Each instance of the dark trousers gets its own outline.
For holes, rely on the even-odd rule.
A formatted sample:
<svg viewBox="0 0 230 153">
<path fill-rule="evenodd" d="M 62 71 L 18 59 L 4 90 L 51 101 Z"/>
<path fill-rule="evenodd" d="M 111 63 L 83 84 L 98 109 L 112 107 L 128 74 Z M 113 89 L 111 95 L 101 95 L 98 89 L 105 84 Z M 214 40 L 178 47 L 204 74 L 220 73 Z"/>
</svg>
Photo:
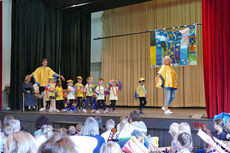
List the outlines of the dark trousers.
<svg viewBox="0 0 230 153">
<path fill-rule="evenodd" d="M 87 102 L 84 107 L 85 110 L 89 104 L 90 106 L 91 111 L 93 108 L 93 100 L 92 96 L 86 96 L 87 100 Z"/>
<path fill-rule="evenodd" d="M 83 97 L 77 97 L 77 107 L 79 110 L 82 106 Z"/>
<path fill-rule="evenodd" d="M 72 110 L 72 106 L 74 101 L 74 99 L 70 99 L 69 102 L 68 109 L 71 110 Z"/>
<path fill-rule="evenodd" d="M 59 111 L 60 110 L 64 109 L 64 105 L 63 100 L 56 100 L 56 107 Z"/>
<path fill-rule="evenodd" d="M 104 110 L 106 109 L 105 100 L 97 100 L 97 111 L 100 107 L 100 104 L 102 106 Z"/>
<path fill-rule="evenodd" d="M 111 101 L 111 105 L 110 106 L 113 110 L 114 111 L 115 111 L 116 105 L 116 100 L 109 100 Z"/>
<path fill-rule="evenodd" d="M 48 101 L 46 101 L 46 109 L 49 110 L 50 108 L 50 100 Z M 43 105 L 43 101 L 42 104 Z M 43 107 L 44 107 L 45 106 L 43 106 Z"/>
<path fill-rule="evenodd" d="M 146 97 L 139 97 L 140 104 L 139 109 L 140 110 L 142 110 L 145 105 L 147 104 Z"/>
<path fill-rule="evenodd" d="M 39 90 L 40 94 L 45 91 L 45 87 L 43 87 L 39 86 Z M 43 99 L 40 99 L 39 97 L 39 103 L 41 104 L 41 108 L 45 107 L 43 105 Z"/>
</svg>

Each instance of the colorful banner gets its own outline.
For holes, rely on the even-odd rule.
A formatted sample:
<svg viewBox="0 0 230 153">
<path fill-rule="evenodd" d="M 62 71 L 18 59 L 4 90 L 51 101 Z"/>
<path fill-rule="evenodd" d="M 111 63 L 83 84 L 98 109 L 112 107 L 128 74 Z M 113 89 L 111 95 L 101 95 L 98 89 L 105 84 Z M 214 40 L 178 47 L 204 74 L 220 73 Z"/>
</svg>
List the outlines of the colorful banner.
<svg viewBox="0 0 230 153">
<path fill-rule="evenodd" d="M 150 53 L 151 66 L 154 67 L 158 67 L 162 65 L 162 62 L 165 56 L 170 56 L 172 60 L 172 66 L 196 65 L 197 63 L 196 41 L 196 27 L 197 26 L 193 25 L 186 28 L 184 29 L 179 31 L 171 32 L 157 30 L 150 33 L 150 38 L 151 42 Z"/>
</svg>

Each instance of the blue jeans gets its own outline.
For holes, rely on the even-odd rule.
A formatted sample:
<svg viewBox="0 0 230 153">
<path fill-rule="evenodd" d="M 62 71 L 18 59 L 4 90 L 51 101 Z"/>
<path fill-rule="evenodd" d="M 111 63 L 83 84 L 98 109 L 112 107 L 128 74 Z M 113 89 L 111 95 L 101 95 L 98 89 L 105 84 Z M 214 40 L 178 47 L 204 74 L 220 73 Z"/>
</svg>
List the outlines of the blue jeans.
<svg viewBox="0 0 230 153">
<path fill-rule="evenodd" d="M 172 102 L 175 98 L 176 94 L 175 96 L 175 89 L 165 89 L 165 106 L 167 106 L 168 107 Z"/>
</svg>

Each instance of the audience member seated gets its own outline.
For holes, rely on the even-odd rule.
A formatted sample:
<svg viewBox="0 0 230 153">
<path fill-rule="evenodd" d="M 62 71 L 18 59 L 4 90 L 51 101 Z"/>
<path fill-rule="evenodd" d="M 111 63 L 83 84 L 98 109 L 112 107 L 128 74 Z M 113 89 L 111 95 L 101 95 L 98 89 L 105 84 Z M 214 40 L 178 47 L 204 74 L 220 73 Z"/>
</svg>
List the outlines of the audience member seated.
<svg viewBox="0 0 230 153">
<path fill-rule="evenodd" d="M 37 153 L 37 147 L 36 142 L 32 135 L 30 133 L 22 131 L 18 131 L 20 132 L 16 132 L 11 135 L 8 136 L 7 139 L 5 146 L 5 153 Z"/>
<path fill-rule="evenodd" d="M 146 135 L 147 133 L 147 128 L 144 122 L 142 121 L 140 121 L 140 117 L 138 112 L 137 111 L 133 111 L 132 113 L 131 111 L 129 118 L 130 126 L 133 130 L 132 134 L 130 135 L 138 137 L 136 136 L 142 136 L 142 133 Z"/>
<path fill-rule="evenodd" d="M 13 129 L 10 125 L 6 125 L 3 130 L 5 136 L 7 137 L 12 134 L 14 133 L 14 130 Z"/>
<path fill-rule="evenodd" d="M 76 134 L 76 130 L 74 126 L 70 126 L 68 130 L 68 134 L 71 136 L 77 135 Z"/>
<path fill-rule="evenodd" d="M 9 125 L 13 128 L 14 132 L 19 132 L 21 130 L 20 121 L 15 119 L 14 120 L 10 120 Z"/>
<path fill-rule="evenodd" d="M 36 137 L 36 135 L 41 133 L 41 127 L 44 125 L 49 125 L 49 121 L 47 117 L 43 116 L 42 116 L 38 118 L 37 119 L 35 125 L 36 130 L 34 134 Z"/>
<path fill-rule="evenodd" d="M 192 142 L 191 135 L 185 132 L 181 133 L 180 133 L 177 138 L 177 153 L 190 153 L 190 148 L 192 144 Z"/>
<path fill-rule="evenodd" d="M 35 137 L 36 139 L 37 145 L 38 147 L 46 141 L 53 136 L 53 127 L 50 125 L 43 125 L 41 128 L 41 133 Z"/>
<path fill-rule="evenodd" d="M 55 135 L 52 137 L 44 143 L 39 147 L 38 153 L 78 153 L 78 152 L 75 147 L 75 145 L 72 140 L 69 137 L 65 136 L 64 137 L 61 135 Z"/>
<path fill-rule="evenodd" d="M 225 132 L 224 131 L 224 127 L 225 125 L 223 120 L 221 119 L 216 119 L 214 122 L 214 129 L 217 131 L 212 135 L 215 137 L 220 140 L 227 140 L 227 136 Z"/>
<path fill-rule="evenodd" d="M 115 121 L 111 119 L 109 119 L 108 121 L 107 119 L 106 126 L 106 130 L 108 130 L 101 135 L 101 136 L 105 139 L 106 143 L 111 133 L 111 131 L 115 126 Z"/>
<path fill-rule="evenodd" d="M 104 144 L 101 148 L 100 153 L 121 153 L 122 152 L 120 147 L 117 143 L 110 141 L 112 142 L 108 142 Z"/>
<path fill-rule="evenodd" d="M 4 147 L 6 140 L 6 138 L 3 132 L 2 131 L 2 124 L 0 119 L 0 153 L 3 153 L 4 151 Z"/>
<path fill-rule="evenodd" d="M 178 135 L 181 133 L 185 133 L 184 132 L 190 135 L 191 136 L 191 140 L 192 139 L 191 129 L 188 123 L 187 122 L 183 122 L 179 124 L 179 128 Z M 190 149 L 191 153 L 193 150 L 193 142 L 191 141 L 190 146 L 191 144 Z"/>
<path fill-rule="evenodd" d="M 96 122 L 97 121 L 99 128 L 99 133 L 100 135 L 105 132 L 106 132 L 106 130 L 102 125 L 102 121 L 101 117 L 97 116 L 95 118 Z"/>
<path fill-rule="evenodd" d="M 171 148 L 170 152 L 172 153 L 176 153 L 177 151 L 177 138 L 179 131 L 179 124 L 177 123 L 173 123 L 170 125 L 169 132 L 169 133 L 172 137 Z"/>
<path fill-rule="evenodd" d="M 83 127 L 82 123 L 77 123 L 76 128 L 76 134 L 79 135 L 80 135 L 81 130 L 82 132 Z"/>
<path fill-rule="evenodd" d="M 14 120 L 14 117 L 11 115 L 6 115 L 3 120 L 3 127 L 4 127 L 10 124 L 8 123 L 12 120 Z"/>
<path fill-rule="evenodd" d="M 124 118 L 119 125 L 118 127 L 117 125 L 117 131 L 116 136 L 118 139 L 121 138 L 130 138 L 131 136 L 131 134 L 133 131 L 130 126 L 128 119 L 129 118 Z"/>
</svg>

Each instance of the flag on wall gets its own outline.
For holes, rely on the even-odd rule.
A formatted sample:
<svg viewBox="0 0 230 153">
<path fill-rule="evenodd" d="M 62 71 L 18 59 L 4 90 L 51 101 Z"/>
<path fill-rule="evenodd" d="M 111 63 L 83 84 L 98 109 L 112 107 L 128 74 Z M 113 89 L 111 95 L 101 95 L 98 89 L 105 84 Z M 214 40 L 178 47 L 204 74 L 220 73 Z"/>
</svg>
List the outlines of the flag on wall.
<svg viewBox="0 0 230 153">
<path fill-rule="evenodd" d="M 171 32 L 157 30 L 150 33 L 150 37 L 151 43 L 150 52 L 151 66 L 154 67 L 158 67 L 162 65 L 162 61 L 165 56 L 170 56 L 172 60 L 172 66 L 173 66 L 196 65 L 197 63 L 196 40 L 196 27 L 197 26 L 193 25 L 186 28 L 184 29 L 179 31 Z"/>
</svg>

